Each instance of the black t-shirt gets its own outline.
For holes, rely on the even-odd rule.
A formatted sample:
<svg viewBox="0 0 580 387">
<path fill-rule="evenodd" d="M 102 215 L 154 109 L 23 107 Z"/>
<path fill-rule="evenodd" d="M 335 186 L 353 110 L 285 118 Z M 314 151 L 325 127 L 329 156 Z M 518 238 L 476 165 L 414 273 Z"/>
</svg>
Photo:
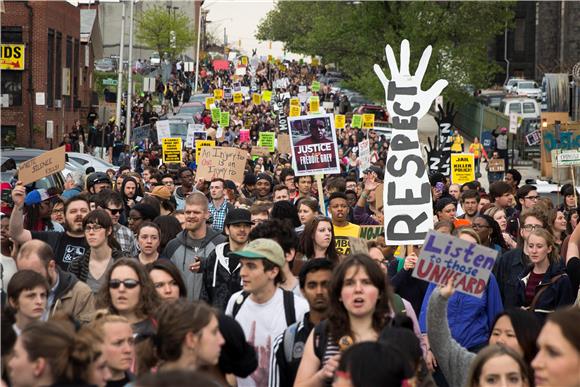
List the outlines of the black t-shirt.
<svg viewBox="0 0 580 387">
<path fill-rule="evenodd" d="M 32 238 L 41 240 L 49 244 L 52 248 L 55 254 L 56 261 L 60 268 L 67 271 L 69 266 L 72 261 L 84 255 L 88 247 L 85 237 L 71 237 L 65 232 L 32 232 Z"/>
</svg>

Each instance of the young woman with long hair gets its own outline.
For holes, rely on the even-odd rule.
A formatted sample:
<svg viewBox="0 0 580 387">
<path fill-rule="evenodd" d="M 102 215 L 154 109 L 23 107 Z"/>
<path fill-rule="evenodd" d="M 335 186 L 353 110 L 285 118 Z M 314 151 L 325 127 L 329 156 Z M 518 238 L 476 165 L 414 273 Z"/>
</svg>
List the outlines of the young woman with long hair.
<svg viewBox="0 0 580 387">
<path fill-rule="evenodd" d="M 137 230 L 137 241 L 140 252 L 137 258 L 138 258 L 139 262 L 145 265 L 154 262 L 159 258 L 159 254 L 161 231 L 158 225 L 152 222 L 147 221 L 140 224 Z"/>
<path fill-rule="evenodd" d="M 297 228 L 295 232 L 299 232 L 303 231 L 306 224 L 314 219 L 314 217 L 320 214 L 320 208 L 319 204 L 317 200 L 313 198 L 309 198 L 305 197 L 300 199 L 297 203 L 298 212 L 298 216 L 302 225 L 302 226 Z"/>
<path fill-rule="evenodd" d="M 486 210 L 484 214 L 492 217 L 498 224 L 503 238 L 506 245 L 509 249 L 513 249 L 517 247 L 517 242 L 509 233 L 507 229 L 507 218 L 505 210 L 503 208 L 496 206 L 492 206 Z"/>
<path fill-rule="evenodd" d="M 567 221 L 563 211 L 555 209 L 550 212 L 550 225 L 552 226 L 552 230 L 556 246 L 561 247 L 562 243 L 566 237 L 567 233 Z"/>
<path fill-rule="evenodd" d="M 391 311 L 389 304 L 390 294 L 385 275 L 375 262 L 367 256 L 362 254 L 357 254 L 347 258 L 338 265 L 335 269 L 330 287 L 330 303 L 328 319 L 316 326 L 309 336 L 305 345 L 305 349 L 295 382 L 295 386 L 323 386 L 332 378 L 337 367 L 341 352 L 354 343 L 369 341 L 377 341 L 381 331 L 390 320 L 389 316 Z"/>
<path fill-rule="evenodd" d="M 162 300 L 174 300 L 187 297 L 187 290 L 182 277 L 178 269 L 170 260 L 162 259 L 146 265 L 145 268 L 149 275 L 154 285 L 157 292 Z"/>
<path fill-rule="evenodd" d="M 490 387 L 500 385 L 514 387 L 528 387 L 533 386 L 533 376 L 530 368 L 516 352 L 508 347 L 497 345 L 493 345 L 482 350 L 473 360 L 465 386 L 468 387 Z"/>
<path fill-rule="evenodd" d="M 336 251 L 332 222 L 330 218 L 321 216 L 316 216 L 315 218 L 305 225 L 304 231 L 300 237 L 300 249 L 303 254 L 304 259 L 324 258 L 328 259 L 335 264 L 338 263 L 338 255 Z"/>
</svg>

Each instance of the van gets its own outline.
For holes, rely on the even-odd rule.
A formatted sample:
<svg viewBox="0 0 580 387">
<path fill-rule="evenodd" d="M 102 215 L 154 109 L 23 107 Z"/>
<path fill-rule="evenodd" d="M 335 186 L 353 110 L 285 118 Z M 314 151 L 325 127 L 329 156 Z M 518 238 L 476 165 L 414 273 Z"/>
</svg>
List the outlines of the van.
<svg viewBox="0 0 580 387">
<path fill-rule="evenodd" d="M 541 112 L 539 103 L 535 99 L 531 98 L 506 98 L 502 100 L 502 101 L 498 110 L 508 116 L 512 113 L 516 113 L 516 114 L 524 119 L 528 118 L 533 119 L 540 119 Z"/>
</svg>

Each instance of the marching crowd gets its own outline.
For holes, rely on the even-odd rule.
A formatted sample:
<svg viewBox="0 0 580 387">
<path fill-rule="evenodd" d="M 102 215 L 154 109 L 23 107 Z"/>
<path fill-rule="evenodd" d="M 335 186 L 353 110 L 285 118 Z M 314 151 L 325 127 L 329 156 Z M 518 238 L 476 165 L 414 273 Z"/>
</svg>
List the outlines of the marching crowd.
<svg viewBox="0 0 580 387">
<path fill-rule="evenodd" d="M 2 198 L 1 232 L 2 326 L 2 380 L 8 386 L 227 386 L 535 386 L 580 387 L 580 235 L 577 191 L 570 185 L 562 186 L 560 204 L 539 195 L 535 186 L 521 183 L 521 173 L 511 168 L 485 191 L 476 180 L 459 186 L 440 173 L 430 175 L 436 230 L 496 250 L 499 255 L 481 298 L 454 291 L 453 281 L 437 286 L 411 276 L 418 259 L 419 246 L 398 252 L 380 236 L 370 241 L 360 239 L 362 228 L 385 223 L 381 189 L 389 143 L 380 133 L 347 127 L 338 133 L 341 173 L 324 177 L 296 176 L 289 155 L 276 152 L 270 157 L 248 158 L 243 182 L 196 178 L 195 155 L 185 151 L 185 162 L 176 166 L 162 164 L 158 148 L 132 150 L 118 171 L 66 175 L 65 191 L 29 189 L 17 181 Z M 209 136 L 221 145 L 251 149 L 261 131 L 280 131 L 280 111 L 265 101 L 255 105 L 250 98 L 239 104 L 222 98 L 220 108 L 231 113 L 231 127 L 219 128 L 206 109 L 201 117 Z M 292 62 L 285 67 L 262 62 L 254 73 L 235 79 L 231 71 L 207 71 L 202 83 L 210 91 L 239 84 L 258 90 L 274 90 L 273 103 L 280 94 L 298 95 L 300 86 L 313 84 L 317 68 Z M 358 145 L 366 137 L 370 142 L 371 166 L 362 170 Z M 323 85 L 317 95 L 341 109 L 342 95 Z M 250 142 L 240 142 L 240 129 L 250 129 Z M 282 110 L 288 115 L 288 100 L 282 99 Z M 135 115 L 145 107 L 135 105 Z"/>
</svg>

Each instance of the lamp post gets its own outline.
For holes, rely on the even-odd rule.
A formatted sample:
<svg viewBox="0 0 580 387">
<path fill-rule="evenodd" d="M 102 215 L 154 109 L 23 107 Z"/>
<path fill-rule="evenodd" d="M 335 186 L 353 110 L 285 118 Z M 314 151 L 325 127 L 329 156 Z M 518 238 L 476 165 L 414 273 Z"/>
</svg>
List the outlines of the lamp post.
<svg viewBox="0 0 580 387">
<path fill-rule="evenodd" d="M 128 144 L 130 143 L 131 135 L 130 135 L 132 127 L 132 111 L 131 107 L 132 103 L 132 62 L 133 40 L 133 34 L 134 12 L 134 0 L 130 0 L 130 26 L 129 43 L 128 66 L 128 82 L 127 95 L 126 116 L 125 139 L 125 143 Z"/>
</svg>

